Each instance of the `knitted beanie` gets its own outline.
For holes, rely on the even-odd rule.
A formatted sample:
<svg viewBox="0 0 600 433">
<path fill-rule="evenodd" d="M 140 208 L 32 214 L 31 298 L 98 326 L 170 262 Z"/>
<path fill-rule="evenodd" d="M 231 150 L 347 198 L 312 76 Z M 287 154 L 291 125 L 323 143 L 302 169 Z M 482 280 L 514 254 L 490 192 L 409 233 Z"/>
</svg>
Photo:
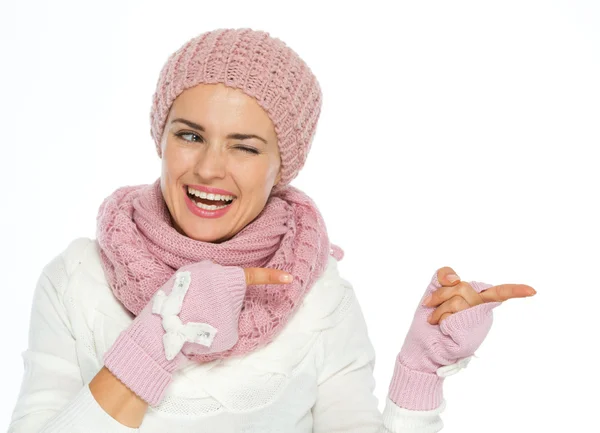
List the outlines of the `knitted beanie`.
<svg viewBox="0 0 600 433">
<path fill-rule="evenodd" d="M 151 123 L 151 134 L 155 142 L 157 153 L 161 156 L 161 139 L 170 108 L 177 96 L 185 90 L 202 83 L 208 84 L 221 83 L 230 87 L 239 89 L 256 100 L 273 122 L 281 155 L 281 178 L 276 188 L 282 188 L 292 180 L 303 166 L 311 146 L 321 108 L 322 93 L 316 78 L 303 60 L 283 42 L 265 32 L 248 29 L 220 29 L 204 33 L 190 40 L 170 56 L 161 71 L 154 95 L 150 117 Z"/>
</svg>

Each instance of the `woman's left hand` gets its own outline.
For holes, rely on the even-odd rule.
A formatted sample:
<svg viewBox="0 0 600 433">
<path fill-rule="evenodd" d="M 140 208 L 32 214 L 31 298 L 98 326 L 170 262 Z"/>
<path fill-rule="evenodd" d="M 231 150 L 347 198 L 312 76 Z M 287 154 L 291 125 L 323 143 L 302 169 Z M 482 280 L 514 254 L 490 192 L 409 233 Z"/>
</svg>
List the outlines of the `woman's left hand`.
<svg viewBox="0 0 600 433">
<path fill-rule="evenodd" d="M 530 286 L 522 284 L 504 284 L 490 287 L 478 293 L 468 282 L 461 281 L 454 270 L 449 267 L 443 267 L 438 270 L 438 280 L 442 287 L 433 292 L 429 297 L 424 300 L 423 306 L 430 307 L 437 307 L 428 318 L 429 324 L 438 324 L 452 314 L 486 302 L 502 302 L 509 299 L 527 297 L 535 295 L 536 291 Z M 452 276 L 457 277 L 459 279 L 453 279 Z"/>
<path fill-rule="evenodd" d="M 416 310 L 410 327 L 398 356 L 389 390 L 389 398 L 400 407 L 412 410 L 429 410 L 439 407 L 443 399 L 442 384 L 444 377 L 454 374 L 466 365 L 487 336 L 493 321 L 492 310 L 498 306 L 506 299 L 529 296 L 536 293 L 530 286 L 519 284 L 505 284 L 497 286 L 477 281 L 461 282 L 459 278 L 453 281 L 449 278 L 454 272 L 452 268 L 442 267 L 435 272 Z"/>
</svg>

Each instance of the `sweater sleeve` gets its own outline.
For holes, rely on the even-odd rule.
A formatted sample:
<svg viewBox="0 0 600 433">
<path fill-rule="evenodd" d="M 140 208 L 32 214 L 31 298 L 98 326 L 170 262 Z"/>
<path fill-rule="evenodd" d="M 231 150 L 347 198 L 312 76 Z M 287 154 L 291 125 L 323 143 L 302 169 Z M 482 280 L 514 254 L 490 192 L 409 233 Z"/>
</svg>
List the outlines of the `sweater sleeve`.
<svg viewBox="0 0 600 433">
<path fill-rule="evenodd" d="M 106 413 L 96 401 L 90 391 L 88 385 L 83 383 L 77 357 L 75 340 L 67 313 L 62 301 L 62 296 L 68 277 L 62 255 L 59 255 L 46 266 L 38 279 L 34 293 L 30 319 L 28 348 L 22 354 L 24 362 L 24 373 L 19 394 L 11 418 L 8 433 L 130 433 L 139 431 L 123 425 Z"/>
<path fill-rule="evenodd" d="M 346 310 L 338 321 L 322 331 L 317 363 L 319 369 L 317 399 L 312 409 L 313 421 L 313 433 L 430 433 L 439 432 L 443 426 L 440 416 L 447 403 L 443 400 L 440 406 L 432 410 L 424 411 L 409 410 L 398 406 L 387 396 L 383 413 L 378 410 L 378 399 L 374 396 L 375 380 L 373 374 L 375 359 L 375 352 L 368 335 L 366 323 L 359 304 L 350 285 L 348 285 L 342 308 Z"/>
</svg>

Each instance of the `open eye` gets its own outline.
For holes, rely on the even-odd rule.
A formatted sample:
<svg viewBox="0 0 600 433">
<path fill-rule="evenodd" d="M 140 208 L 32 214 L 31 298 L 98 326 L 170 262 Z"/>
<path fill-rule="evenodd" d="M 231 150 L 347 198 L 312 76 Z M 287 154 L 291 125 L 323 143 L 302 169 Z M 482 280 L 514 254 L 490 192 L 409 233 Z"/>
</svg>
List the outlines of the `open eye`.
<svg viewBox="0 0 600 433">
<path fill-rule="evenodd" d="M 191 132 L 183 132 L 176 134 L 176 136 L 190 142 L 201 142 L 203 141 L 203 137 L 201 137 L 201 136 Z M 185 138 L 182 138 L 185 136 L 192 136 L 198 138 L 198 140 L 189 140 Z"/>
</svg>

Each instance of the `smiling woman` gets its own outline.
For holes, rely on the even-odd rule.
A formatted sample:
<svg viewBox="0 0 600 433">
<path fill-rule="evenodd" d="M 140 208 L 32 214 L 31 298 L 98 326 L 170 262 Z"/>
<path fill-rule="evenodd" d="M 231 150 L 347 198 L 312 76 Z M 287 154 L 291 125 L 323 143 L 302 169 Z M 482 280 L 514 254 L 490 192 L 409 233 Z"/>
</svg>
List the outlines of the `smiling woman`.
<svg viewBox="0 0 600 433">
<path fill-rule="evenodd" d="M 151 131 L 162 166 L 160 177 L 149 184 L 119 187 L 99 205 L 96 239 L 76 238 L 42 270 L 34 295 L 29 346 L 24 355 L 26 372 L 9 429 L 10 433 L 58 432 L 115 433 L 285 432 L 290 433 L 432 433 L 442 429 L 441 413 L 445 407 L 442 390 L 444 378 L 464 367 L 488 333 L 499 293 L 504 299 L 526 296 L 526 286 L 512 285 L 495 288 L 480 282 L 459 282 L 449 267 L 435 271 L 424 292 L 439 309 L 432 322 L 426 320 L 434 308 L 419 304 L 404 343 L 396 359 L 383 414 L 373 393 L 375 355 L 361 309 L 352 287 L 337 271 L 344 252 L 330 242 L 324 219 L 312 198 L 290 184 L 306 161 L 321 109 L 321 88 L 309 67 L 286 44 L 266 33 L 247 29 L 223 29 L 201 34 L 187 42 L 167 59 L 159 77 L 150 115 Z"/>
<path fill-rule="evenodd" d="M 267 114 L 254 99 L 241 91 L 221 84 L 200 84 L 181 93 L 175 100 L 170 111 L 160 143 L 162 158 L 161 189 L 175 227 L 179 232 L 199 241 L 219 243 L 231 238 L 256 217 L 264 207 L 272 189 L 281 180 L 281 169 L 280 154 L 274 125 Z M 202 192 L 235 197 L 230 204 L 222 205 L 221 197 L 207 196 L 202 198 Z M 198 216 L 205 218 L 202 224 L 198 224 Z M 194 194 L 187 189 L 193 184 Z M 198 203 L 191 203 L 190 198 Z M 196 201 L 192 197 L 200 197 Z"/>
</svg>

